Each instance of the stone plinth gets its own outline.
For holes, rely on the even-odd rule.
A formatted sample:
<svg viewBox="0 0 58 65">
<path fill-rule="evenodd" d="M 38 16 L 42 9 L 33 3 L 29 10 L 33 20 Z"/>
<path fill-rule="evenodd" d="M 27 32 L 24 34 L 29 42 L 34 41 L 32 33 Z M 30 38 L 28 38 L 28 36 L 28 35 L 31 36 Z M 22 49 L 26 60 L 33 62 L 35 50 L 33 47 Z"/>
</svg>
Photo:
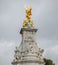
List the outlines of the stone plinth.
<svg viewBox="0 0 58 65">
<path fill-rule="evenodd" d="M 44 50 L 40 48 L 38 48 L 36 41 L 35 35 L 37 31 L 37 29 L 31 28 L 21 28 L 20 33 L 22 36 L 22 41 L 19 47 L 16 47 L 15 53 L 14 57 L 15 57 L 12 63 L 14 65 L 44 65 L 44 62 L 42 54 Z"/>
</svg>

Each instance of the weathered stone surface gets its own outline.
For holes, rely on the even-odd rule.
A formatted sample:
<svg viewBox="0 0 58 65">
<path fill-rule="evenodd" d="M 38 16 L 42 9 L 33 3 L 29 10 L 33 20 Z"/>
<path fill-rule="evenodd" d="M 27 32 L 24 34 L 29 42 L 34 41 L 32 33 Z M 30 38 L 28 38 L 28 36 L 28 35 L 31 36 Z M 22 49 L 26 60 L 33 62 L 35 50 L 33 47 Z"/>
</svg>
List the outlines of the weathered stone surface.
<svg viewBox="0 0 58 65">
<path fill-rule="evenodd" d="M 38 48 L 35 38 L 35 35 L 37 31 L 37 29 L 27 28 L 21 28 L 20 34 L 22 35 L 22 41 L 19 47 L 16 48 L 15 52 L 15 56 L 13 57 L 15 57 L 12 63 L 14 65 L 44 65 L 44 62 L 42 54 L 44 50 L 40 48 Z"/>
</svg>

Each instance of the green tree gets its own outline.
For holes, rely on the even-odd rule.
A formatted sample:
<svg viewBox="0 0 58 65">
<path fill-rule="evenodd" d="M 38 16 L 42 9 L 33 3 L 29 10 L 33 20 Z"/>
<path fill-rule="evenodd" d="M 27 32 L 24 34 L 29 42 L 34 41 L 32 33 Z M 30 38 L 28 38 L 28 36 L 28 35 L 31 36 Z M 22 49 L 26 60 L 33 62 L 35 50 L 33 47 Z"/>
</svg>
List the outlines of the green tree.
<svg viewBox="0 0 58 65">
<path fill-rule="evenodd" d="M 45 65 L 55 65 L 51 59 L 48 59 L 44 58 Z"/>
</svg>

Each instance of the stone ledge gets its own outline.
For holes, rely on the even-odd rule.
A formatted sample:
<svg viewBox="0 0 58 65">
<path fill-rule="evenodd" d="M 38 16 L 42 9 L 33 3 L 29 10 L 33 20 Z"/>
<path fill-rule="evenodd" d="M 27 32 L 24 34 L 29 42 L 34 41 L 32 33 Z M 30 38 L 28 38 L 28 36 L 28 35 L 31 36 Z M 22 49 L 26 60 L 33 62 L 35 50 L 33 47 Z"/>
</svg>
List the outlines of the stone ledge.
<svg viewBox="0 0 58 65">
<path fill-rule="evenodd" d="M 23 31 L 31 31 L 31 32 L 35 31 L 36 33 L 37 29 L 33 28 L 21 28 L 20 33 L 21 35 Z"/>
<path fill-rule="evenodd" d="M 37 63 L 44 64 L 44 61 L 34 60 L 17 60 L 19 61 L 12 62 L 12 64 L 23 63 Z"/>
</svg>

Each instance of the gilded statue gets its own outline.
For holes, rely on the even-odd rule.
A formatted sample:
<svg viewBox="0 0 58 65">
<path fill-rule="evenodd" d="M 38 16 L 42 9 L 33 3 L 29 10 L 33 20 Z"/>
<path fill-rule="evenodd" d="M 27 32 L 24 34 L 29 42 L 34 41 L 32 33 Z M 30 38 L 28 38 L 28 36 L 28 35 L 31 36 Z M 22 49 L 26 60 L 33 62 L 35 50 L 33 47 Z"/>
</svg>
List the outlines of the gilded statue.
<svg viewBox="0 0 58 65">
<path fill-rule="evenodd" d="M 26 8 L 25 6 L 26 14 L 26 20 L 24 20 L 23 25 L 23 27 L 28 27 L 28 24 L 32 25 L 29 27 L 34 27 L 33 21 L 31 19 L 32 11 L 31 13 L 32 7 L 30 5 L 30 8 Z"/>
<path fill-rule="evenodd" d="M 31 8 L 26 8 L 25 6 L 26 14 L 26 18 L 29 19 L 31 18 L 32 13 L 31 12 L 32 8 L 30 7 Z"/>
</svg>

